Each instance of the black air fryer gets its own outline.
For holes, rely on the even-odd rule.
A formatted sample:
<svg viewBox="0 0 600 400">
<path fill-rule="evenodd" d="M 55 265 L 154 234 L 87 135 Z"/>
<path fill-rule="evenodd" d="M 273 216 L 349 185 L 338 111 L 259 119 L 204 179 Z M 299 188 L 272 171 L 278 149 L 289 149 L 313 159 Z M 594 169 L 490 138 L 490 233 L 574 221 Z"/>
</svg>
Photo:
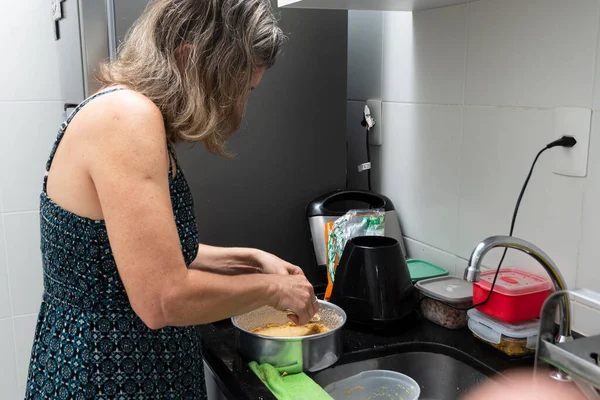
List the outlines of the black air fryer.
<svg viewBox="0 0 600 400">
<path fill-rule="evenodd" d="M 398 241 L 391 237 L 368 236 L 354 237 L 347 243 L 336 271 L 332 294 L 330 301 L 345 310 L 349 322 L 371 328 L 383 328 L 400 323 L 407 317 L 414 315 L 417 304 L 417 298 L 416 291 L 412 283 L 408 267 Z"/>
</svg>

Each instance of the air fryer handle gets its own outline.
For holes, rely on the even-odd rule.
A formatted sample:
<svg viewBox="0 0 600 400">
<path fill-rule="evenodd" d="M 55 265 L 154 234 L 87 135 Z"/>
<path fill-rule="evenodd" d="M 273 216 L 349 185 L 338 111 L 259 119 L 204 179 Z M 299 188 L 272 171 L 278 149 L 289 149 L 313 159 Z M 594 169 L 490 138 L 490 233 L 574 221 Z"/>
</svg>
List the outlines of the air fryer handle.
<svg viewBox="0 0 600 400">
<path fill-rule="evenodd" d="M 309 219 L 313 217 L 322 216 L 342 216 L 351 208 L 376 208 L 383 209 L 385 212 L 394 211 L 394 206 L 391 200 L 384 195 L 370 191 L 358 190 L 338 190 L 322 195 L 309 203 L 306 208 L 306 214 Z M 353 205 L 349 204 L 344 204 L 344 202 L 352 203 L 353 202 L 358 203 Z M 335 202 L 343 203 L 336 207 Z"/>
<path fill-rule="evenodd" d="M 387 198 L 383 196 L 373 192 L 368 192 L 357 190 L 346 190 L 332 193 L 325 198 L 322 203 L 324 208 L 327 208 L 327 204 L 334 201 L 345 200 L 350 200 L 361 201 L 371 205 L 372 207 L 381 208 L 385 208 L 387 204 Z M 377 199 L 377 204 L 372 200 Z"/>
</svg>

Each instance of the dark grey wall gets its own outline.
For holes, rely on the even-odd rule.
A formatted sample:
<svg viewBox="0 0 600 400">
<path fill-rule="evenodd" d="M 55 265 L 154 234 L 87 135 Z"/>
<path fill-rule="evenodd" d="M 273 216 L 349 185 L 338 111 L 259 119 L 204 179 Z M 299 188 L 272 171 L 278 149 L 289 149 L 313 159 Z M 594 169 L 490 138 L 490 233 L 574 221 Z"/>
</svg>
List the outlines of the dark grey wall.
<svg viewBox="0 0 600 400">
<path fill-rule="evenodd" d="M 236 159 L 227 159 L 207 153 L 202 145 L 180 147 L 179 157 L 194 195 L 197 219 L 202 242 L 211 245 L 257 247 L 271 252 L 304 268 L 309 278 L 313 278 L 314 258 L 309 240 L 305 211 L 306 204 L 317 196 L 331 190 L 344 187 L 346 167 L 345 152 L 347 29 L 347 11 L 281 10 L 281 28 L 290 36 L 276 65 L 265 74 L 262 84 L 251 94 L 243 129 L 232 139 L 229 149 L 237 154 Z"/>
<path fill-rule="evenodd" d="M 366 171 L 360 172 L 357 170 L 359 165 L 367 162 L 366 137 L 366 128 L 360 124 L 363 118 L 365 101 L 347 101 L 347 108 L 346 130 L 347 138 L 347 158 L 346 162 L 347 166 L 347 180 L 349 189 L 355 189 L 368 190 L 368 180 Z M 377 172 L 372 157 L 371 161 L 374 168 L 371 170 L 372 176 L 372 182 Z M 373 153 L 373 146 L 371 146 L 371 153 Z"/>
</svg>

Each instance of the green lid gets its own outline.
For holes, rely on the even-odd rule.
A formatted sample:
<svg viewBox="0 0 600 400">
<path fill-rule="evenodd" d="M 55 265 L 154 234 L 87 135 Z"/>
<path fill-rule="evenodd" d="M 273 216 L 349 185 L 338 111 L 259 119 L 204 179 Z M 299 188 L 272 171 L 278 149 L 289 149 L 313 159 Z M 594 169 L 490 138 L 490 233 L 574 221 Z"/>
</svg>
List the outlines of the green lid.
<svg viewBox="0 0 600 400">
<path fill-rule="evenodd" d="M 412 259 L 407 261 L 407 263 L 412 282 L 415 283 L 422 280 L 439 277 L 445 276 L 449 275 L 449 271 L 444 268 L 423 260 L 416 259 Z"/>
</svg>

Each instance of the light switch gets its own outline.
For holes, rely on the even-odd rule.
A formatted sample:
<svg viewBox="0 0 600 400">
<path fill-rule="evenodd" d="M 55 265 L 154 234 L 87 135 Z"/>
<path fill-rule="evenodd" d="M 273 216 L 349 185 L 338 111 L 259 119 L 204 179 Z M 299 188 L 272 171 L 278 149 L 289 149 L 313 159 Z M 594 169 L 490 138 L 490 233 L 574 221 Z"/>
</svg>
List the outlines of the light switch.
<svg viewBox="0 0 600 400">
<path fill-rule="evenodd" d="M 557 147 L 552 150 L 554 158 L 554 173 L 562 175 L 576 177 L 585 177 L 587 173 L 589 146 L 590 138 L 592 109 L 576 107 L 560 107 L 555 109 L 554 118 L 554 140 L 564 136 L 574 136 L 578 143 L 572 148 Z"/>
</svg>

